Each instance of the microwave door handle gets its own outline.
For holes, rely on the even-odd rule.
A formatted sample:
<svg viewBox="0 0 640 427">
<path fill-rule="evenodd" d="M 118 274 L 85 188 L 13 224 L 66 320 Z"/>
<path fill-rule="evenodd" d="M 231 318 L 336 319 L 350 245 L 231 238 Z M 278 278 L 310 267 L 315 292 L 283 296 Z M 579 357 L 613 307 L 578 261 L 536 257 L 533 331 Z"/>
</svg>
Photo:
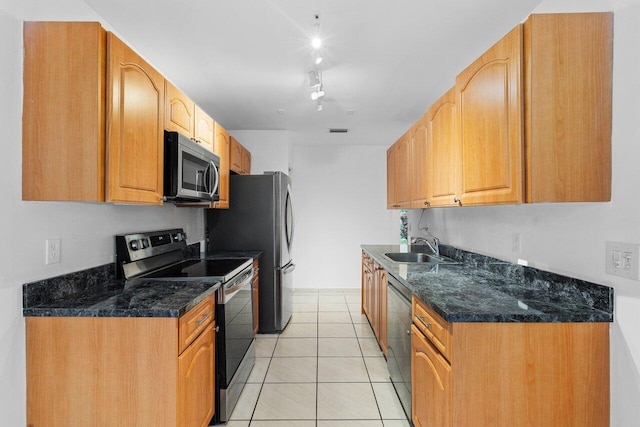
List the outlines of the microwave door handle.
<svg viewBox="0 0 640 427">
<path fill-rule="evenodd" d="M 211 199 L 213 198 L 215 193 L 218 188 L 219 182 L 219 174 L 214 162 L 212 161 L 211 160 L 210 165 L 210 166 L 213 172 L 213 174 L 211 174 L 211 178 L 213 178 L 214 182 L 211 187 L 212 187 L 212 189 L 209 195 Z"/>
</svg>

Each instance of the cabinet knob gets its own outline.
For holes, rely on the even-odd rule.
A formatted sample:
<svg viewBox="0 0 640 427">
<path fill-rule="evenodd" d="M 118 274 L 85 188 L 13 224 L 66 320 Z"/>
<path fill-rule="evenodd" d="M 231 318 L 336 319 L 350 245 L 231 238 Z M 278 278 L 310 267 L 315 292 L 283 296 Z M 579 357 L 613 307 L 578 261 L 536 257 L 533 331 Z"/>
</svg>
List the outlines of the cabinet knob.
<svg viewBox="0 0 640 427">
<path fill-rule="evenodd" d="M 426 207 L 430 207 L 430 203 L 429 201 L 425 201 L 424 204 Z"/>
<path fill-rule="evenodd" d="M 462 206 L 462 202 L 461 199 L 457 198 L 459 197 L 454 197 L 454 203 L 459 204 L 457 205 Z"/>
</svg>

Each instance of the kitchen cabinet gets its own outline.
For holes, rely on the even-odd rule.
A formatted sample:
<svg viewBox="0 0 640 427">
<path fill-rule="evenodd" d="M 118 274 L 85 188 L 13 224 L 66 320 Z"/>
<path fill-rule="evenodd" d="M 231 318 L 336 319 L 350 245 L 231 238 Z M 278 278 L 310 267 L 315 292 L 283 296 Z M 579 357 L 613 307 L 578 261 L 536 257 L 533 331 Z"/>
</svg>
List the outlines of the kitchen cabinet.
<svg viewBox="0 0 640 427">
<path fill-rule="evenodd" d="M 434 207 L 455 205 L 454 199 L 456 194 L 456 177 L 458 173 L 458 165 L 456 149 L 457 145 L 455 87 L 451 89 L 431 106 L 427 114 L 428 122 L 428 136 L 427 177 L 429 184 L 429 206 Z"/>
<path fill-rule="evenodd" d="M 401 188 L 411 193 L 411 208 L 462 205 L 485 205 L 548 202 L 584 202 L 609 201 L 611 197 L 611 122 L 613 14 L 609 13 L 533 14 L 523 24 L 516 27 L 457 76 L 455 86 L 431 106 L 425 115 L 411 128 L 410 173 L 413 178 L 410 185 L 403 184 L 399 140 L 389 149 L 387 160 L 387 208 L 403 208 Z M 423 135 L 422 125 L 427 120 L 427 136 Z M 425 178 L 421 170 L 428 170 Z"/>
<path fill-rule="evenodd" d="M 193 138 L 194 134 L 195 114 L 195 103 L 169 81 L 165 81 L 165 88 L 164 125 L 166 130 L 179 132 L 188 137 Z"/>
<path fill-rule="evenodd" d="M 137 54 L 110 32 L 107 38 L 108 55 L 107 72 L 107 99 L 106 202 L 161 204 L 163 192 L 164 126 L 162 113 L 164 104 L 164 78 Z"/>
<path fill-rule="evenodd" d="M 413 299 L 412 352 L 412 418 L 414 425 L 435 427 L 444 426 L 510 426 L 514 425 L 539 426 L 559 425 L 604 426 L 609 425 L 609 323 L 448 323 L 415 295 Z"/>
<path fill-rule="evenodd" d="M 23 200 L 58 200 L 158 204 L 162 203 L 163 128 L 164 78 L 136 54 L 112 34 L 104 31 L 99 23 L 73 22 L 25 22 L 24 27 L 25 61 L 24 70 L 23 159 Z"/>
<path fill-rule="evenodd" d="M 105 66 L 107 55 L 107 32 L 97 23 L 35 22 L 24 22 L 24 93 L 22 131 L 22 200 L 86 201 L 102 203 L 105 199 L 106 71 Z"/>
<path fill-rule="evenodd" d="M 382 267 L 376 264 L 376 274 L 375 279 L 377 283 L 375 287 L 378 295 L 378 335 L 377 333 L 378 342 L 385 356 L 387 355 L 387 312 L 387 296 L 388 284 L 387 271 Z"/>
<path fill-rule="evenodd" d="M 611 125 L 613 36 L 613 13 L 583 13 L 579 14 L 534 14 L 524 23 L 524 63 L 525 77 L 524 81 L 527 161 L 526 202 L 544 202 L 609 201 L 611 197 Z"/>
<path fill-rule="evenodd" d="M 392 209 L 396 208 L 396 196 L 395 190 L 396 186 L 395 183 L 396 167 L 397 147 L 394 143 L 387 151 L 387 180 L 386 178 L 387 186 L 387 209 Z"/>
<path fill-rule="evenodd" d="M 165 90 L 165 129 L 171 131 L 177 131 L 190 138 L 195 142 L 202 145 L 209 150 L 213 152 L 214 132 L 214 122 L 212 118 L 182 92 L 168 81 L 166 81 Z"/>
<path fill-rule="evenodd" d="M 251 155 L 249 151 L 233 137 L 231 135 L 230 140 L 230 170 L 238 174 L 250 174 L 251 164 Z"/>
<path fill-rule="evenodd" d="M 385 356 L 387 349 L 387 274 L 386 270 L 373 260 L 370 256 L 363 252 L 362 255 L 362 311 L 367 317 L 380 346 Z"/>
<path fill-rule="evenodd" d="M 412 403 L 412 420 L 415 427 L 428 427 L 432 426 L 447 427 L 452 426 L 451 421 L 452 410 L 451 405 L 451 366 L 415 325 L 411 325 L 412 337 Z M 423 397 L 429 398 L 427 403 Z"/>
<path fill-rule="evenodd" d="M 426 114 L 416 122 L 410 131 L 411 135 L 410 154 L 410 169 L 411 185 L 410 184 L 411 197 L 410 208 L 426 208 L 430 206 L 432 184 L 430 179 L 432 162 L 431 153 L 429 153 L 430 144 L 429 135 L 429 124 L 428 117 Z"/>
<path fill-rule="evenodd" d="M 215 128 L 214 152 L 220 156 L 220 164 L 219 173 L 220 177 L 219 196 L 219 200 L 213 203 L 214 208 L 229 209 L 229 187 L 230 165 L 230 136 L 226 130 L 217 122 L 214 124 Z"/>
<path fill-rule="evenodd" d="M 257 334 L 259 327 L 259 265 L 258 260 L 254 260 L 253 265 L 254 272 L 254 276 L 252 282 L 252 300 L 253 320 L 253 324 L 254 334 Z"/>
<path fill-rule="evenodd" d="M 411 193 L 410 188 L 411 178 L 410 174 L 411 150 L 411 134 L 407 131 L 387 152 L 387 207 L 405 209 L 409 208 L 411 203 Z"/>
<path fill-rule="evenodd" d="M 194 139 L 210 151 L 214 152 L 214 142 L 215 138 L 214 133 L 215 129 L 214 120 L 196 104 L 195 107 L 195 112 Z"/>
<path fill-rule="evenodd" d="M 456 101 L 458 126 L 458 180 L 456 202 L 465 205 L 519 203 L 524 202 L 524 155 L 522 65 L 523 43 L 523 30 L 520 24 L 488 50 L 456 77 Z"/>
<path fill-rule="evenodd" d="M 210 296 L 179 318 L 93 317 L 26 317 L 27 387 L 27 424 L 31 426 L 55 425 L 76 426 L 98 425 L 103 426 L 138 425 L 193 427 L 207 426 L 215 411 L 214 389 L 215 385 L 215 336 L 214 297 Z"/>
<path fill-rule="evenodd" d="M 375 292 L 374 271 L 374 260 L 363 251 L 362 256 L 362 311 L 367 317 L 373 329 L 377 328 L 377 323 L 371 320 L 377 318 L 377 293 Z"/>
</svg>

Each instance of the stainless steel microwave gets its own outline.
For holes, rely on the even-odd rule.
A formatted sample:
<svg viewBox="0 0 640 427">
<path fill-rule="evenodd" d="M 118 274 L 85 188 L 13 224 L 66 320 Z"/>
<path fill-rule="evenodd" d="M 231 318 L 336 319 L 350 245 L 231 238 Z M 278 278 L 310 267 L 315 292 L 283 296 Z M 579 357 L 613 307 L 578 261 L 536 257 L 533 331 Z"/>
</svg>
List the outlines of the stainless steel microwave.
<svg viewBox="0 0 640 427">
<path fill-rule="evenodd" d="M 219 185 L 220 177 L 219 173 L 220 161 L 219 156 L 196 143 L 178 132 L 165 131 L 164 152 L 164 201 L 178 203 L 203 202 L 219 201 Z"/>
</svg>

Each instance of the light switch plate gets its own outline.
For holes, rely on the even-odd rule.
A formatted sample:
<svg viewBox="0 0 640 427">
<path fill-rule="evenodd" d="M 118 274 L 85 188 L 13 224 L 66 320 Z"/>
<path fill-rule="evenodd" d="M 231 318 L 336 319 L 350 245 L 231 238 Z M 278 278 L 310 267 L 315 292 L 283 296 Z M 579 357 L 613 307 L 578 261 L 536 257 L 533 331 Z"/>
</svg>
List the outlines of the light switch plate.
<svg viewBox="0 0 640 427">
<path fill-rule="evenodd" d="M 636 244 L 619 242 L 614 242 L 606 241 L 605 266 L 605 270 L 607 274 L 618 276 L 634 280 L 640 280 L 639 271 L 640 257 L 639 259 L 640 245 Z"/>
</svg>

